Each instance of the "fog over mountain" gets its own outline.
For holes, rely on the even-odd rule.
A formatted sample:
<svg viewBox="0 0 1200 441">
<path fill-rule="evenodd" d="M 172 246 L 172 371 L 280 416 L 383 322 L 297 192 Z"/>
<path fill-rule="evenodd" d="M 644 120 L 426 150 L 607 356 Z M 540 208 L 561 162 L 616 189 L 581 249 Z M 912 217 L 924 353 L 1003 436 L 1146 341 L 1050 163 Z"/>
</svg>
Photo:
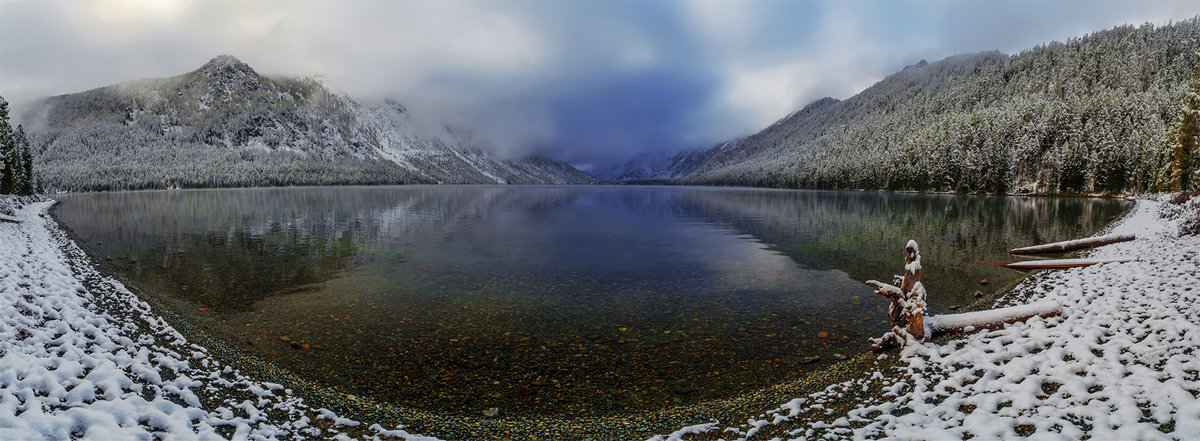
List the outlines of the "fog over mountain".
<svg viewBox="0 0 1200 441">
<path fill-rule="evenodd" d="M 267 76 L 321 76 L 324 86 L 364 103 L 393 99 L 430 120 L 457 127 L 465 142 L 510 160 L 534 154 L 596 171 L 628 161 L 644 153 L 675 153 L 752 134 L 820 97 L 848 98 L 904 66 L 957 54 L 996 50 L 1011 54 L 1049 41 L 1059 41 L 1127 23 L 1164 25 L 1196 14 L 1194 1 L 1108 1 L 1095 4 L 1070 1 L 942 2 L 729 2 L 707 1 L 622 2 L 262 1 L 201 1 L 100 0 L 85 2 L 0 1 L 0 93 L 14 103 L 14 114 L 22 114 L 27 104 L 42 97 L 74 93 L 138 78 L 166 78 L 191 70 L 217 54 L 233 54 Z"/>
<path fill-rule="evenodd" d="M 287 185 L 452 183 L 521 184 L 575 184 L 596 182 L 593 178 L 564 163 L 533 157 L 511 161 L 472 147 L 456 128 L 417 116 L 398 101 L 362 103 L 328 90 L 318 80 L 294 77 L 265 77 L 234 56 L 222 55 L 189 73 L 166 78 L 139 80 L 72 94 L 54 96 L 30 105 L 26 113 L 42 186 L 49 191 L 115 190 L 180 187 L 233 187 Z"/>
<path fill-rule="evenodd" d="M 725 149 L 736 144 L 736 140 L 719 144 L 710 148 L 697 150 L 683 150 L 673 155 L 663 152 L 645 152 L 626 162 L 592 173 L 595 177 L 609 182 L 620 183 L 644 183 L 663 182 L 684 177 L 699 169 L 711 158 Z"/>
</svg>

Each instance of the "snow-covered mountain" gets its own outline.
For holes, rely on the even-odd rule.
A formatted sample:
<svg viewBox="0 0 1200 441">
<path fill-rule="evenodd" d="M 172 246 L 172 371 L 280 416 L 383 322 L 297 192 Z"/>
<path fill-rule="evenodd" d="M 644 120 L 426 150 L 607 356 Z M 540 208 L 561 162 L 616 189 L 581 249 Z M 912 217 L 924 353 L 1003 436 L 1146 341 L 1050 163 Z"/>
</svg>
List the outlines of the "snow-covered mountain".
<svg viewBox="0 0 1200 441">
<path fill-rule="evenodd" d="M 659 181 L 679 178 L 693 172 L 704 165 L 710 158 L 737 142 L 731 141 L 718 144 L 707 149 L 682 151 L 672 155 L 662 152 L 652 152 L 642 153 L 630 161 L 607 168 L 592 174 L 597 178 L 611 182 L 652 181 Z"/>
<path fill-rule="evenodd" d="M 1190 83 L 1200 81 L 1196 41 L 1200 41 L 1200 19 L 1194 18 L 1165 25 L 1122 26 L 1062 42 L 1053 42 L 1010 55 L 998 52 L 983 52 L 910 65 L 846 100 L 822 99 L 727 148 L 679 182 L 696 185 L 741 185 L 800 188 L 917 190 L 1007 193 L 1114 193 L 1162 189 L 1170 178 L 1171 151 L 1166 142 L 1181 112 Z"/>
<path fill-rule="evenodd" d="M 596 182 L 594 178 L 566 164 L 541 158 L 507 160 L 471 146 L 444 124 L 421 120 L 397 102 L 362 103 L 331 91 L 312 78 L 266 77 L 232 56 L 218 56 L 194 72 L 168 78 L 142 80 L 44 99 L 25 114 L 25 125 L 33 132 L 41 185 L 50 190 L 91 190 L 184 187 L 345 184 L 425 183 L 571 184 Z"/>
</svg>

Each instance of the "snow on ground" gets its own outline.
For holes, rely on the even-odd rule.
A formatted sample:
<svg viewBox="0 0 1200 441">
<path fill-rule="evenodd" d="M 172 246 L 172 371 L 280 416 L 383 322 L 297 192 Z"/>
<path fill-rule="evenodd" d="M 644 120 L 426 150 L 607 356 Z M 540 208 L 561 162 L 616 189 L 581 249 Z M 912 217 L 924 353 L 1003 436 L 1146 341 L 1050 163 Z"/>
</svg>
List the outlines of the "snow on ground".
<svg viewBox="0 0 1200 441">
<path fill-rule="evenodd" d="M 1035 273 L 997 306 L 1050 301 L 1061 303 L 1064 315 L 973 333 L 944 344 L 928 343 L 903 350 L 899 368 L 829 387 L 826 391 L 795 399 L 749 420 L 726 427 L 716 421 L 688 426 L 658 440 L 717 435 L 731 439 L 760 439 L 773 428 L 784 430 L 788 439 L 961 439 L 969 436 L 981 440 L 1028 436 L 1032 439 L 1200 439 L 1200 257 L 1200 236 L 1177 237 L 1180 219 L 1160 220 L 1159 213 L 1179 210 L 1153 200 L 1144 200 L 1111 233 L 1137 234 L 1138 240 L 1103 247 L 1089 254 L 1093 258 L 1136 257 L 1136 262 Z M 341 430 L 359 425 L 323 409 L 312 409 L 278 385 L 252 380 L 208 355 L 203 348 L 189 343 L 119 282 L 101 274 L 46 214 L 50 202 L 27 203 L 13 214 L 20 223 L 0 222 L 0 439 L 277 439 L 346 438 Z M 855 409 L 840 412 L 830 405 L 842 395 L 875 387 L 883 389 L 883 398 L 863 400 Z M 430 439 L 373 425 L 357 433 L 376 438 Z"/>
<path fill-rule="evenodd" d="M 1116 440 L 1200 440 L 1200 235 L 1178 237 L 1180 218 L 1160 219 L 1160 213 L 1180 210 L 1154 200 L 1139 200 L 1134 212 L 1114 227 L 1110 233 L 1138 235 L 1135 241 L 1109 245 L 1088 253 L 1088 257 L 1101 259 L 1131 256 L 1137 261 L 1037 273 L 1021 283 L 1014 292 L 999 301 L 997 307 L 1054 300 L 1063 306 L 1063 317 L 1039 318 L 993 330 L 971 333 L 943 344 L 928 343 L 903 350 L 898 368 L 832 386 L 819 393 L 797 399 L 747 421 L 723 428 L 717 424 L 690 426 L 657 439 L 688 439 L 687 433 L 719 433 L 727 439 L 767 439 L 756 435 L 776 426 L 789 439 L 999 439 L 1025 437 L 1041 440 L 1073 439 Z M 882 387 L 883 397 L 861 400 L 847 412 L 827 407 L 838 398 Z"/>
<path fill-rule="evenodd" d="M 323 409 L 311 409 L 280 385 L 255 381 L 208 355 L 205 349 L 187 341 L 119 282 L 103 275 L 46 214 L 52 202 L 31 202 L 16 210 L 17 223 L 0 222 L 0 440 L 63 439 L 301 439 L 346 437 L 339 429 L 358 425 Z M 373 438 L 429 439 L 375 425 L 359 433 Z"/>
</svg>

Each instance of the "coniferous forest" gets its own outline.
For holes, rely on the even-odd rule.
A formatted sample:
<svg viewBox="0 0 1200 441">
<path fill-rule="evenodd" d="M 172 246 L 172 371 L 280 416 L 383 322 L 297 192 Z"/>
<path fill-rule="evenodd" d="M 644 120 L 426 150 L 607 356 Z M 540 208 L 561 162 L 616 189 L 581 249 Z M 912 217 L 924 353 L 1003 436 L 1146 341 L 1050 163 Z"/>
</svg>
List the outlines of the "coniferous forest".
<svg viewBox="0 0 1200 441">
<path fill-rule="evenodd" d="M 1036 47 L 1011 56 L 997 52 L 953 56 L 931 64 L 921 60 L 845 101 L 823 98 L 721 153 L 683 181 L 694 184 L 836 189 L 873 189 L 1038 194 L 1143 192 L 1196 188 L 1196 117 L 1200 104 L 1200 69 L 1197 65 L 1200 24 L 1195 18 L 1163 26 L 1123 26 L 1077 38 Z"/>
<path fill-rule="evenodd" d="M 19 125 L 14 129 L 10 123 L 8 102 L 0 96 L 0 194 L 8 194 L 31 195 L 36 191 L 33 157 L 30 148 L 30 142 L 23 126 Z"/>
</svg>

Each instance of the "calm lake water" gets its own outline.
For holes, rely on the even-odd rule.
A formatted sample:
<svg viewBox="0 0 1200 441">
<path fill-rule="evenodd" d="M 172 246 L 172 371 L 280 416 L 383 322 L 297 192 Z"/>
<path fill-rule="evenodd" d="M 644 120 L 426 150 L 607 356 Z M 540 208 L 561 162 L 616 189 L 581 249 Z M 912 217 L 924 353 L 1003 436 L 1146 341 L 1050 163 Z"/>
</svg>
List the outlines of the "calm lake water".
<svg viewBox="0 0 1200 441">
<path fill-rule="evenodd" d="M 831 362 L 833 353 L 852 354 L 867 350 L 867 339 L 886 330 L 886 303 L 861 282 L 902 273 L 904 242 L 919 241 L 932 314 L 973 301 L 976 290 L 994 291 L 1023 274 L 970 261 L 1011 261 L 1008 248 L 1091 235 L 1132 205 L 1113 199 L 1011 197 L 673 187 L 624 187 L 403 186 L 245 189 L 77 194 L 60 196 L 56 215 L 97 256 L 108 256 L 127 279 L 217 336 L 294 372 L 345 392 L 438 412 L 474 415 L 495 406 L 512 415 L 599 415 L 651 409 L 731 396 L 782 381 Z"/>
</svg>

